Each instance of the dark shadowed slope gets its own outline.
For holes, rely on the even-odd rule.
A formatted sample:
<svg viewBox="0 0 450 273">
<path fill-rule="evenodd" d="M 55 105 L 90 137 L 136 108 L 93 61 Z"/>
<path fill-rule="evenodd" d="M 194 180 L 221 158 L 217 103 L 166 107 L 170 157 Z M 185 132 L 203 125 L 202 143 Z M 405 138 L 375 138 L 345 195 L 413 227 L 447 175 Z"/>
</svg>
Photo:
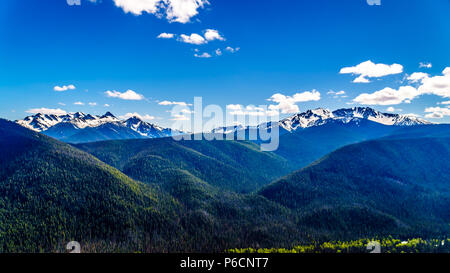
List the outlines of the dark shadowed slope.
<svg viewBox="0 0 450 273">
<path fill-rule="evenodd" d="M 280 156 L 288 160 L 298 168 L 304 167 L 325 155 L 343 146 L 382 137 L 389 135 L 394 131 L 401 128 L 397 126 L 388 126 L 367 120 L 363 119 L 347 123 L 342 123 L 338 121 L 331 121 L 323 125 L 303 129 L 299 129 L 291 133 L 285 133 L 280 136 L 280 145 L 278 149 L 275 153 Z"/>
<path fill-rule="evenodd" d="M 406 234 L 427 235 L 438 233 L 448 234 L 450 219 L 450 138 L 426 138 L 420 139 L 384 140 L 371 141 L 344 147 L 326 156 L 310 166 L 285 177 L 261 190 L 260 194 L 271 200 L 297 211 L 301 219 L 299 223 L 316 231 L 327 231 L 331 234 L 338 234 L 342 237 L 357 237 L 363 233 L 388 234 L 402 233 Z"/>
</svg>

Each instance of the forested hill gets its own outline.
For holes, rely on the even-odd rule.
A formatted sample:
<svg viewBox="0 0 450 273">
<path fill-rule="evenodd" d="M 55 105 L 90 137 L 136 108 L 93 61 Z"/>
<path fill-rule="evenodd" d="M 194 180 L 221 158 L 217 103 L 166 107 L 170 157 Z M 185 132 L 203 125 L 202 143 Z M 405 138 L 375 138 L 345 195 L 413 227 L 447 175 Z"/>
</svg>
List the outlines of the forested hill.
<svg viewBox="0 0 450 273">
<path fill-rule="evenodd" d="M 109 242 L 126 240 L 126 244 L 136 246 L 138 239 L 147 232 L 157 235 L 158 240 L 169 241 L 172 233 L 176 228 L 171 216 L 178 206 L 176 202 L 145 185 L 134 181 L 115 169 L 103 163 L 84 152 L 8 121 L 0 120 L 0 194 L 0 252 L 13 252 L 62 251 L 68 241 L 77 240 L 86 245 L 105 240 Z M 161 246 L 160 251 L 164 251 L 166 245 L 162 245 L 158 242 L 152 242 L 155 247 Z"/>
<path fill-rule="evenodd" d="M 166 173 L 184 171 L 208 183 L 221 189 L 239 192 L 251 192 L 296 169 L 289 161 L 273 153 L 261 152 L 259 145 L 250 142 L 240 141 L 176 141 L 171 138 L 162 138 L 158 139 L 146 139 L 111 141 L 81 144 L 75 146 L 90 153 L 105 162 L 121 170 L 132 178 L 149 183 L 160 182 L 162 170 Z"/>
<path fill-rule="evenodd" d="M 282 246 L 301 241 L 302 234 L 295 226 L 288 210 L 260 196 L 240 194 L 221 190 L 181 169 L 161 169 L 158 173 L 160 180 L 145 184 L 133 180 L 90 155 L 73 147 L 4 120 L 0 120 L 0 213 L 0 252 L 46 252 L 63 251 L 66 243 L 75 239 L 81 243 L 84 252 L 115 252 L 119 251 L 136 252 L 194 251 L 199 252 L 221 251 L 235 247 Z"/>
<path fill-rule="evenodd" d="M 344 147 L 326 156 L 308 167 L 287 176 L 261 190 L 260 194 L 271 200 L 297 211 L 304 224 L 308 223 L 317 230 L 333 230 L 355 235 L 359 232 L 370 231 L 368 224 L 372 222 L 377 233 L 403 231 L 409 234 L 428 235 L 436 233 L 448 234 L 450 221 L 450 164 L 450 138 L 417 138 L 415 139 L 385 140 L 370 141 Z"/>
</svg>

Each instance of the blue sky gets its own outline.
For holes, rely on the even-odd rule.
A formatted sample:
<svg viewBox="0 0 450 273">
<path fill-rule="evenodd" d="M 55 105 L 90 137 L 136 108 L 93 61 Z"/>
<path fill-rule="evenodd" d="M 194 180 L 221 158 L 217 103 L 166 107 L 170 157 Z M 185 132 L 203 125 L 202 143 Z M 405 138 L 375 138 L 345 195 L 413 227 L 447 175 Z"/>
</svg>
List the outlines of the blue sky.
<svg viewBox="0 0 450 273">
<path fill-rule="evenodd" d="M 344 107 L 369 106 L 382 111 L 388 110 L 403 114 L 416 114 L 435 122 L 450 122 L 450 104 L 442 104 L 450 100 L 450 68 L 443 75 L 445 67 L 450 67 L 450 0 L 381 0 L 381 5 L 368 5 L 366 0 L 331 1 L 253 0 L 185 0 L 192 5 L 179 7 L 180 0 L 169 0 L 171 7 L 152 10 L 151 1 L 127 0 L 80 0 L 80 5 L 68 5 L 67 0 L 5 0 L 0 2 L 0 117 L 13 120 L 22 118 L 38 109 L 76 111 L 98 114 L 110 111 L 117 116 L 124 116 L 128 113 L 138 113 L 155 123 L 169 127 L 173 121 L 170 115 L 171 106 L 167 102 L 192 103 L 194 96 L 202 96 L 204 104 L 233 105 L 272 105 L 286 116 L 294 112 L 320 107 L 335 109 Z M 162 33 L 167 33 L 170 38 L 156 38 Z M 345 94 L 334 94 L 345 90 Z M 353 82 L 357 79 L 367 82 Z"/>
</svg>

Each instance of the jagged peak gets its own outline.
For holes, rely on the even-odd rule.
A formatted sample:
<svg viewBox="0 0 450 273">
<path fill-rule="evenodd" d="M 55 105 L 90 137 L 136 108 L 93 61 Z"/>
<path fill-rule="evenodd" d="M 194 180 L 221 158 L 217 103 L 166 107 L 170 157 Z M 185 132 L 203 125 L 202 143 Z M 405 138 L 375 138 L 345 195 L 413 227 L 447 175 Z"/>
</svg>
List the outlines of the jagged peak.
<svg viewBox="0 0 450 273">
<path fill-rule="evenodd" d="M 279 122 L 280 126 L 289 131 L 295 130 L 299 128 L 305 128 L 322 125 L 330 121 L 338 121 L 343 123 L 347 123 L 359 120 L 364 119 L 386 125 L 407 126 L 426 124 L 431 124 L 431 123 L 420 118 L 406 115 L 402 115 L 391 113 L 383 113 L 370 107 L 353 107 L 351 108 L 343 108 L 332 111 L 322 108 L 318 108 L 295 114 L 282 120 Z"/>
<path fill-rule="evenodd" d="M 108 112 L 105 113 L 105 114 L 100 117 L 101 118 L 108 118 L 108 117 L 112 118 L 116 118 L 112 113 L 108 111 Z"/>
</svg>

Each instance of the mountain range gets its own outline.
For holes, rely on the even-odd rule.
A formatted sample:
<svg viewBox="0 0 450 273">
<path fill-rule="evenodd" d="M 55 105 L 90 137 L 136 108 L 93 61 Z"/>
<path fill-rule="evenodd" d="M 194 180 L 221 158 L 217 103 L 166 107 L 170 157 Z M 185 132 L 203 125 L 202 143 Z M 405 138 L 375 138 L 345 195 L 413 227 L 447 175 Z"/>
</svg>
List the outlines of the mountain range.
<svg viewBox="0 0 450 273">
<path fill-rule="evenodd" d="M 22 120 L 15 121 L 20 125 L 37 132 L 40 132 L 44 134 L 66 142 L 74 143 L 100 141 L 105 140 L 122 139 L 153 138 L 166 137 L 176 135 L 181 133 L 170 129 L 161 127 L 144 121 L 139 116 L 134 116 L 124 120 L 119 119 L 109 112 L 101 116 L 94 115 L 78 112 L 61 115 L 39 113 L 25 118 Z"/>
<path fill-rule="evenodd" d="M 15 122 L 0 120 L 0 252 L 61 252 L 68 241 L 76 240 L 83 244 L 83 252 L 135 252 L 216 252 L 232 248 L 288 248 L 301 244 L 313 244 L 319 242 L 393 236 L 403 238 L 435 238 L 450 235 L 450 186 L 450 125 L 435 124 L 413 117 L 381 113 L 369 108 L 353 108 L 333 111 L 318 109 L 295 115 L 276 123 L 282 129 L 278 150 L 271 152 L 261 152 L 257 141 L 189 141 L 149 134 L 144 128 L 157 128 L 136 118 L 121 121 L 109 113 L 102 116 L 94 116 L 78 113 L 60 116 L 38 115 Z M 229 127 L 215 133 L 225 134 L 251 128 Z M 58 141 L 53 135 L 70 144 Z"/>
<path fill-rule="evenodd" d="M 161 127 L 144 121 L 138 116 L 134 116 L 124 120 L 119 119 L 109 112 L 101 116 L 99 116 L 79 112 L 60 115 L 39 113 L 15 122 L 27 128 L 69 143 L 96 142 L 94 141 L 125 139 L 154 138 L 168 137 L 181 134 L 181 132 L 166 128 Z M 281 133 L 292 132 L 313 127 L 321 126 L 332 123 L 353 124 L 358 124 L 365 120 L 388 126 L 410 126 L 431 124 L 430 122 L 414 116 L 409 115 L 405 115 L 382 113 L 371 108 L 355 107 L 356 108 L 342 109 L 332 111 L 320 108 L 293 115 L 276 123 L 265 124 L 265 127 L 279 126 Z M 261 125 L 253 127 L 245 127 L 241 125 L 217 128 L 211 131 L 211 133 L 218 134 L 234 134 L 239 131 L 245 130 L 246 131 L 259 129 Z"/>
<path fill-rule="evenodd" d="M 77 240 L 83 244 L 83 251 L 136 251 L 155 252 L 178 251 L 222 251 L 230 248 L 291 247 L 298 244 L 385 236 L 433 238 L 448 235 L 450 219 L 448 208 L 450 200 L 449 183 L 450 131 L 448 125 L 429 125 L 397 128 L 392 134 L 378 139 L 342 146 L 302 168 L 297 168 L 297 163 L 278 153 L 261 152 L 257 144 L 246 141 L 176 141 L 171 138 L 118 140 L 72 145 L 63 143 L 8 121 L 0 120 L 0 203 L 2 207 L 0 215 L 0 252 L 63 251 L 66 241 Z M 330 124 L 309 128 L 302 131 L 317 134 L 317 129 L 336 130 L 338 124 Z M 369 127 L 349 126 L 340 133 L 364 130 Z M 377 128 L 393 127 L 365 121 Z M 291 150 L 303 148 L 291 145 Z"/>
<path fill-rule="evenodd" d="M 275 126 L 278 126 L 282 133 L 286 132 L 294 132 L 303 129 L 325 125 L 331 123 L 335 123 L 345 124 L 352 123 L 357 124 L 364 120 L 370 121 L 387 126 L 405 126 L 428 125 L 433 123 L 412 115 L 404 115 L 388 113 L 383 113 L 368 107 L 354 107 L 352 108 L 345 108 L 332 111 L 327 109 L 319 108 L 312 110 L 308 110 L 304 112 L 296 114 L 276 122 L 267 123 L 257 126 L 250 126 L 246 127 L 239 125 L 217 128 L 211 131 L 211 133 L 220 134 L 232 134 L 242 130 L 257 130 L 261 128 L 271 128 Z"/>
<path fill-rule="evenodd" d="M 309 110 L 303 113 L 297 114 L 282 120 L 278 123 L 280 127 L 288 131 L 294 131 L 301 128 L 306 128 L 323 125 L 332 122 L 348 123 L 361 121 L 362 120 L 369 120 L 381 124 L 391 126 L 409 126 L 429 124 L 432 123 L 412 115 L 404 115 L 387 113 L 383 113 L 367 107 L 353 107 L 355 108 L 340 109 L 333 111 L 326 109 L 320 108 L 313 110 Z"/>
</svg>

